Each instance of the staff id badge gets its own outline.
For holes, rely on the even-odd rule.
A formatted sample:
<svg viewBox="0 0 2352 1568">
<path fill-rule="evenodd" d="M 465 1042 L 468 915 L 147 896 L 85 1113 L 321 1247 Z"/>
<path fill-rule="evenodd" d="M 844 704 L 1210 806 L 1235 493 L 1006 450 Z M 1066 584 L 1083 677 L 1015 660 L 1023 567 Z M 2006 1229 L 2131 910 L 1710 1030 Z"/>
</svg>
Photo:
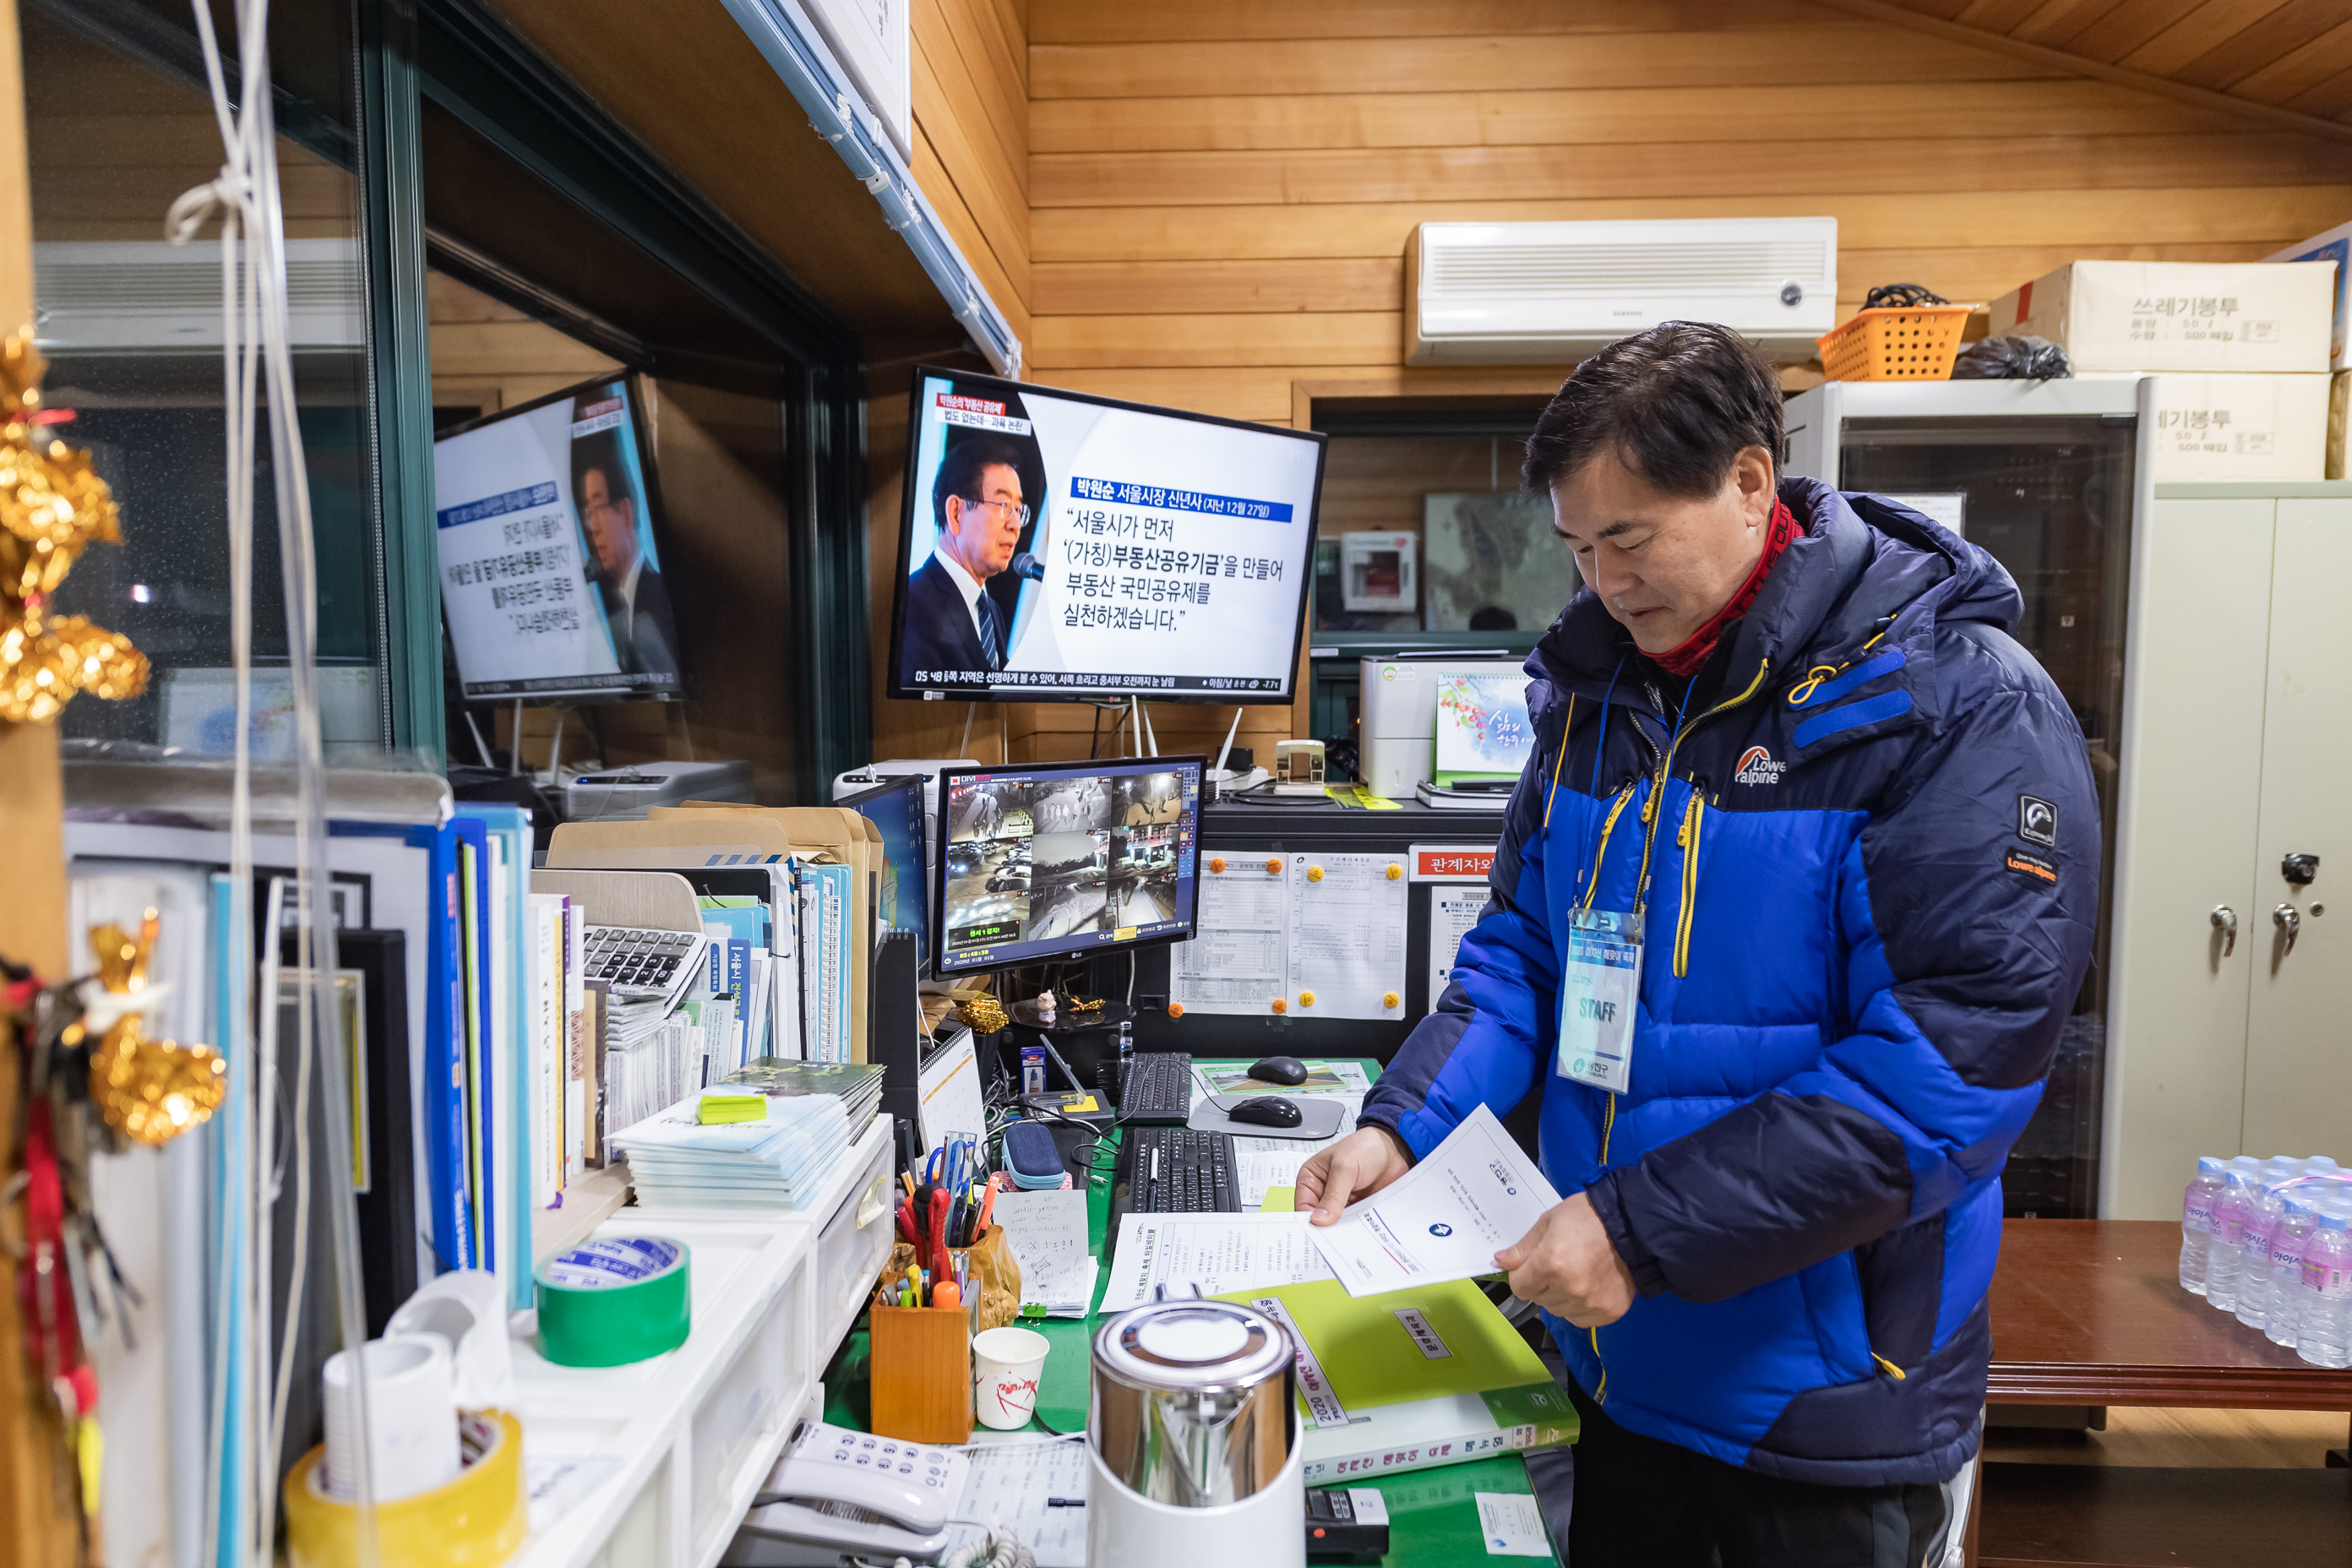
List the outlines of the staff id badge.
<svg viewBox="0 0 2352 1568">
<path fill-rule="evenodd" d="M 1570 912 L 1566 959 L 1561 977 L 1557 1071 L 1561 1077 L 1616 1093 L 1627 1092 L 1630 1082 L 1630 1057 L 1641 973 L 1643 917 L 1640 912 L 1580 910 Z"/>
</svg>

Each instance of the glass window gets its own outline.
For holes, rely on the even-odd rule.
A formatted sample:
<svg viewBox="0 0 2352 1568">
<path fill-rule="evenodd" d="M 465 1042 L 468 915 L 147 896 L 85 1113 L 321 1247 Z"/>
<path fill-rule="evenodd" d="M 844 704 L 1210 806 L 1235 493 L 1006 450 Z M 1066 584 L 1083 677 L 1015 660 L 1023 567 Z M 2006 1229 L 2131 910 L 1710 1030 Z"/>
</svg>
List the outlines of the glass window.
<svg viewBox="0 0 2352 1568">
<path fill-rule="evenodd" d="M 145 695 L 127 702 L 74 701 L 61 722 L 66 736 L 149 742 L 225 754 L 233 745 L 218 244 L 211 232 L 185 247 L 166 243 L 163 216 L 176 195 L 217 175 L 224 155 L 186 8 L 36 3 L 23 13 L 39 346 L 51 361 L 44 395 L 53 410 L 71 414 L 59 437 L 89 449 L 120 505 L 124 544 L 87 551 L 58 596 L 58 606 L 127 634 L 155 669 Z M 319 647 L 326 737 L 332 752 L 374 749 L 386 736 L 379 659 L 383 633 L 373 507 L 358 183 L 348 170 L 352 98 L 352 16 L 341 0 L 280 0 L 272 9 L 295 367 L 320 575 Z M 291 757 L 283 668 L 287 655 L 272 479 L 265 439 L 256 492 L 254 595 L 257 756 Z"/>
</svg>

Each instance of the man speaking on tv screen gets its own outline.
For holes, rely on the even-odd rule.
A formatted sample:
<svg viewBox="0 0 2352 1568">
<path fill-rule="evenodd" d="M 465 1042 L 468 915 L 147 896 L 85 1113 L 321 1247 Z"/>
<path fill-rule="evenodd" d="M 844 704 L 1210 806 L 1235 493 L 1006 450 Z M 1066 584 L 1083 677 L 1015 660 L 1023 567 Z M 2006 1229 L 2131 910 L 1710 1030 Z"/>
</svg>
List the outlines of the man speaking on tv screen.
<svg viewBox="0 0 2352 1568">
<path fill-rule="evenodd" d="M 940 679 L 937 672 L 995 672 L 1004 668 L 1008 617 L 987 584 L 1008 569 L 1032 510 L 1024 496 L 1022 447 L 1009 437 L 977 433 L 951 441 L 942 457 L 932 493 L 937 538 L 932 554 L 910 578 L 907 606 L 902 679 L 910 685 Z"/>
</svg>

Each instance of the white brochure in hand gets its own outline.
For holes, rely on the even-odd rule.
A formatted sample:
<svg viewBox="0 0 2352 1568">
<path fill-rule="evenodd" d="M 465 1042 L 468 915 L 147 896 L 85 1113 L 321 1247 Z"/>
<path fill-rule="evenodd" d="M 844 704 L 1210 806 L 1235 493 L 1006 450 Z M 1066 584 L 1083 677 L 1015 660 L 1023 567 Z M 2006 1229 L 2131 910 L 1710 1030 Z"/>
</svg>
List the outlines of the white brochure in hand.
<svg viewBox="0 0 2352 1568">
<path fill-rule="evenodd" d="M 1520 1240 L 1560 1197 L 1485 1105 L 1481 1105 L 1408 1173 L 1364 1203 L 1350 1204 L 1338 1223 L 1310 1231 L 1325 1259 L 1352 1297 L 1497 1273 L 1495 1253 Z"/>
</svg>

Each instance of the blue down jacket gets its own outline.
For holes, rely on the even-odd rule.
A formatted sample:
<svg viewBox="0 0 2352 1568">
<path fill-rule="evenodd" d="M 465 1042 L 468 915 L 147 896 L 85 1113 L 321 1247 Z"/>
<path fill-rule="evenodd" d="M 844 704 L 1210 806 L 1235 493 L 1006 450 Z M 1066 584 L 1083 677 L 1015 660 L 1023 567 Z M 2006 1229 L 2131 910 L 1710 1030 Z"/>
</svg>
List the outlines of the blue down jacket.
<svg viewBox="0 0 2352 1568">
<path fill-rule="evenodd" d="M 1510 802 L 1484 918 L 1463 941 L 1452 984 L 1367 1099 L 1363 1113 L 1424 1155 L 1482 1101 L 1501 1115 L 1538 1094 L 1540 1164 L 1561 1193 L 1587 1192 L 1641 1294 L 1622 1320 L 1595 1331 L 1549 1321 L 1572 1376 L 1622 1426 L 1776 1477 L 1839 1486 L 1941 1482 L 1975 1452 L 1990 1352 L 1986 1298 L 2000 1243 L 2001 1165 L 2032 1111 L 2092 950 L 2101 828 L 2081 730 L 2052 680 L 2010 635 L 2022 606 L 2015 583 L 1992 557 L 1898 503 L 1785 479 L 1779 491 L 1803 527 L 1714 664 L 1717 690 L 1677 721 L 1682 682 L 1666 690 L 1591 592 L 1573 599 L 1527 664 L 1537 747 Z M 1597 910 L 1633 910 L 1649 840 L 1645 941 L 1628 1089 L 1617 1096 L 1560 1076 L 1555 1058 L 1564 921 L 1598 858 Z"/>
</svg>

